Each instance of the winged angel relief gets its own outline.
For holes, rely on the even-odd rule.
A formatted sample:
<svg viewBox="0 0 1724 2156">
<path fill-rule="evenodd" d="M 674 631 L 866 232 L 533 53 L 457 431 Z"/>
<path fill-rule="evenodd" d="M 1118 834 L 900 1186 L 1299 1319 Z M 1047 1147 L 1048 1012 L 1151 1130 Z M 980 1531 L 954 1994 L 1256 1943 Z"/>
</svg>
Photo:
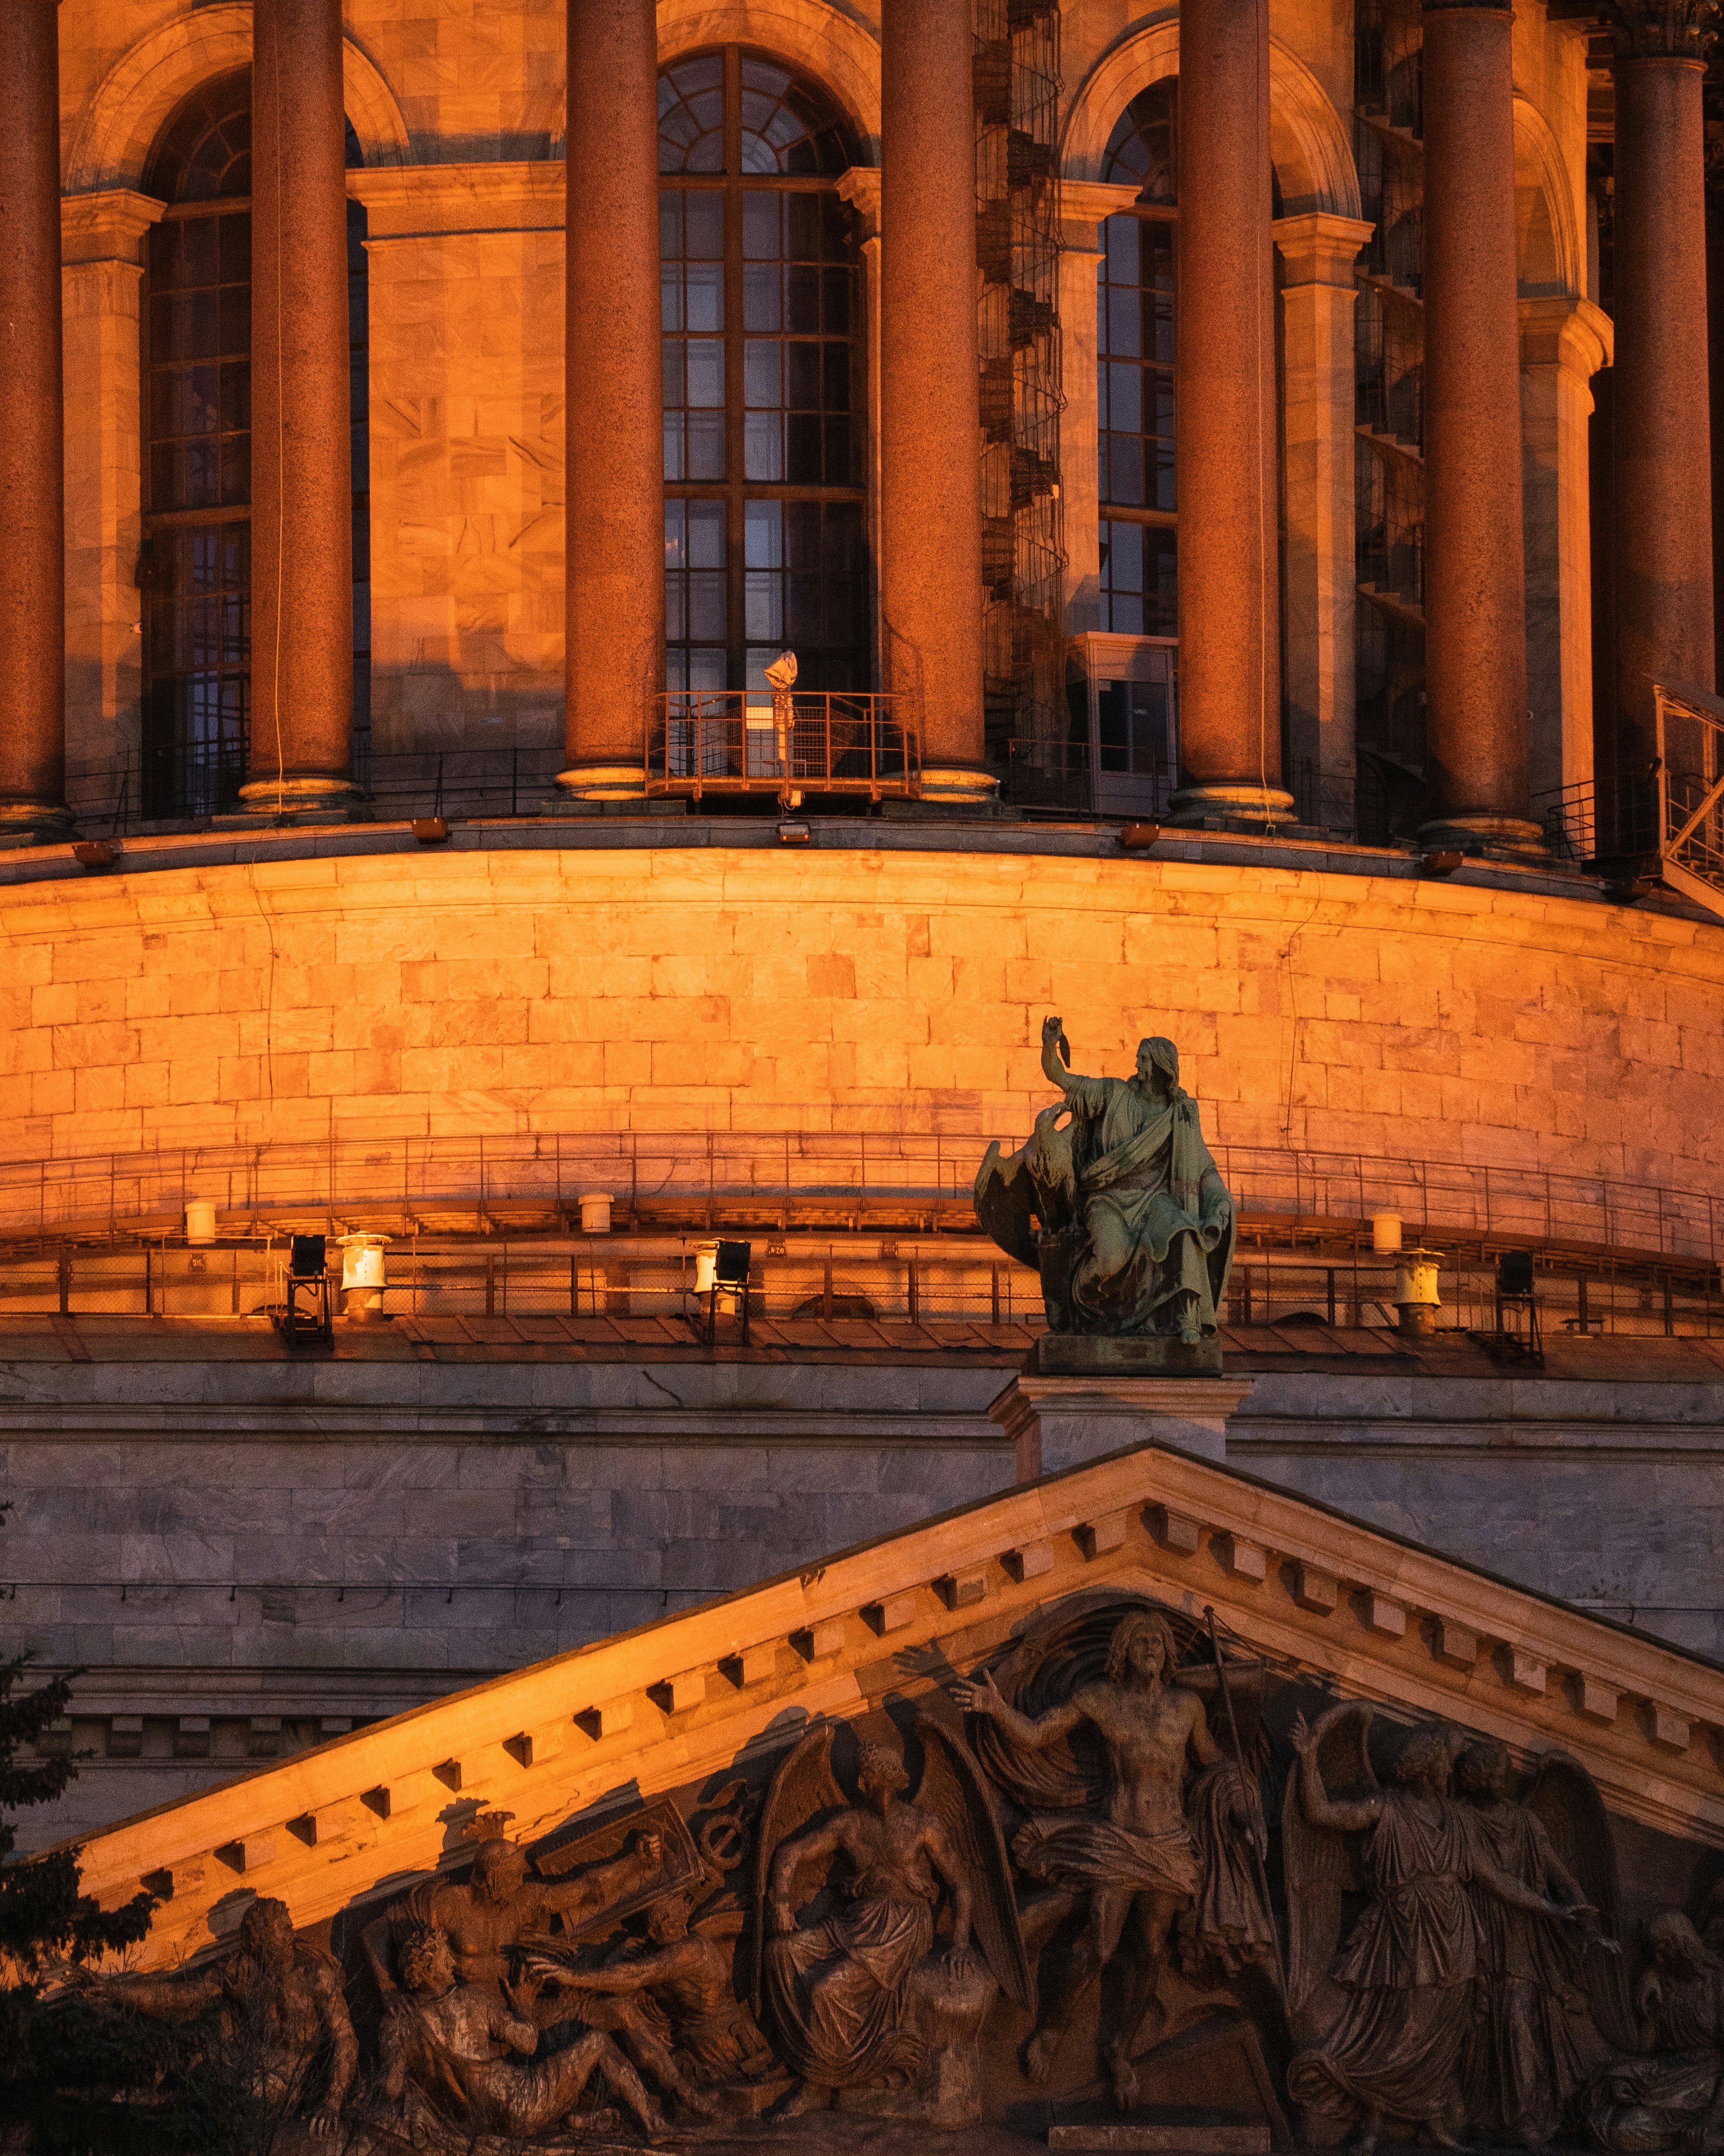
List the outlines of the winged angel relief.
<svg viewBox="0 0 1724 2156">
<path fill-rule="evenodd" d="M 1386 1788 L 1377 1780 L 1367 1742 L 1373 1710 L 1349 1702 L 1293 1731 L 1297 1765 L 1282 1820 L 1290 1921 L 1289 2015 L 1300 2050 L 1288 2069 L 1288 2092 L 1311 2117 L 1356 2122 L 1359 2156 L 1368 2156 L 1388 2120 L 1414 2127 L 1428 2143 L 1457 2148 L 1470 2123 L 1501 2139 L 1539 2148 L 1556 2132 L 1578 2089 L 1605 2056 L 1604 2033 L 1620 2020 L 1619 1986 L 1600 1906 L 1614 1926 L 1615 1893 L 1609 1828 L 1589 1776 L 1558 1754 L 1543 1763 L 1523 1801 L 1510 1797 L 1506 1752 L 1444 1725 L 1419 1727 L 1400 1744 Z M 1349 1935 L 1341 1939 L 1343 1896 L 1362 1892 L 1369 1898 Z"/>
<path fill-rule="evenodd" d="M 827 2107 L 841 2091 L 861 2096 L 864 2107 L 956 2124 L 982 2115 L 976 2042 L 985 2013 L 999 1991 L 1027 2006 L 1032 1985 L 1007 1856 L 985 1786 L 964 1745 L 926 1717 L 916 1723 L 925 1759 L 913 1799 L 900 1752 L 873 1742 L 859 1747 L 857 1807 L 849 1806 L 832 1771 L 829 1727 L 806 1738 L 776 1777 L 761 1821 L 754 1995 L 798 2082 L 778 2116 Z M 939 1906 L 949 1906 L 949 1944 L 935 1950 Z M 837 1860 L 844 1866 L 834 1891 L 827 1876 Z M 798 1899 L 808 1885 L 821 1890 L 806 1904 Z"/>
<path fill-rule="evenodd" d="M 874 1715 L 858 1732 L 853 1794 L 834 1771 L 839 1725 L 821 1722 L 782 1760 L 765 1793 L 747 1771 L 691 1804 L 665 1794 L 525 1851 L 494 1837 L 386 1905 L 356 1904 L 326 1951 L 295 1935 L 280 1902 L 256 1902 L 225 1957 L 170 1975 L 80 1979 L 89 1999 L 200 2026 L 187 2057 L 228 2057 L 283 2116 L 272 2156 L 305 2156 L 339 2132 L 351 2156 L 579 2156 L 637 2127 L 654 2145 L 762 2123 L 793 2147 L 827 2147 L 838 2123 L 789 2123 L 828 2109 L 941 2129 L 1044 2117 L 1043 2103 L 1254 2116 L 1278 2133 L 1283 2091 L 1316 2145 L 1352 2135 L 1364 2156 L 1384 2137 L 1538 2149 L 1584 2127 L 1606 2156 L 1724 2156 L 1724 1884 L 1696 1924 L 1670 1910 L 1649 1926 L 1650 1962 L 1632 1984 L 1624 1966 L 1612 1824 L 1580 1763 L 1548 1753 L 1523 1783 L 1501 1743 L 1442 1724 L 1396 1729 L 1358 1702 L 1291 1722 L 1291 1773 L 1278 1791 L 1260 1657 L 1229 1654 L 1188 1614 L 1107 1587 L 1060 1603 L 950 1689 L 968 1719 L 959 1736 L 946 1701 L 913 1723 L 910 1759 Z M 254 2021 L 269 2036 L 253 2057 L 238 2041 Z M 1285 1887 L 1285 1963 L 1271 1882 Z M 1280 1731 L 1296 1702 L 1268 1702 Z"/>
</svg>

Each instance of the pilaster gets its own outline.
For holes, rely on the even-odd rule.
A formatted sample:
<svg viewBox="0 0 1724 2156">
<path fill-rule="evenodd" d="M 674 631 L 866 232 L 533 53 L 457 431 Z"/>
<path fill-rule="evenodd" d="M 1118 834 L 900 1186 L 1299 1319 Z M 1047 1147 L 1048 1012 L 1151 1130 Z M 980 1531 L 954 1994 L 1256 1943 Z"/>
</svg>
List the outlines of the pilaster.
<svg viewBox="0 0 1724 2156">
<path fill-rule="evenodd" d="M 75 810 L 80 798 L 108 798 L 119 791 L 118 772 L 140 768 L 143 637 L 136 566 L 141 543 L 139 305 L 147 233 L 164 212 L 162 202 L 123 187 L 63 199 L 61 211 L 65 424 L 67 730 L 68 795 Z"/>
<path fill-rule="evenodd" d="M 1312 781 L 1309 813 L 1316 822 L 1344 828 L 1351 823 L 1355 782 L 1355 514 L 1354 262 L 1373 228 L 1370 223 L 1321 210 L 1280 218 L 1273 228 L 1284 266 L 1282 301 L 1285 659 L 1291 782 L 1297 793 L 1307 767 Z"/>
<path fill-rule="evenodd" d="M 1557 789 L 1590 783 L 1593 773 L 1590 521 L 1588 422 L 1593 407 L 1590 377 L 1611 362 L 1614 333 L 1609 318 L 1589 300 L 1559 295 L 1519 300 L 1529 723 L 1529 788 L 1534 803 Z"/>
<path fill-rule="evenodd" d="M 562 722 L 564 626 L 563 166 L 541 162 L 373 168 L 348 173 L 348 192 L 367 207 L 369 275 L 372 563 L 372 719 L 374 750 L 556 744 Z"/>
<path fill-rule="evenodd" d="M 866 507 L 870 560 L 875 583 L 870 593 L 870 619 L 875 625 L 870 661 L 875 687 L 879 688 L 883 678 L 883 660 L 878 633 L 879 611 L 877 583 L 880 536 L 880 235 L 881 180 L 878 167 L 852 167 L 839 177 L 836 192 L 854 211 L 860 235 L 859 248 L 863 265 L 865 331 L 866 341 L 867 501 Z"/>
</svg>

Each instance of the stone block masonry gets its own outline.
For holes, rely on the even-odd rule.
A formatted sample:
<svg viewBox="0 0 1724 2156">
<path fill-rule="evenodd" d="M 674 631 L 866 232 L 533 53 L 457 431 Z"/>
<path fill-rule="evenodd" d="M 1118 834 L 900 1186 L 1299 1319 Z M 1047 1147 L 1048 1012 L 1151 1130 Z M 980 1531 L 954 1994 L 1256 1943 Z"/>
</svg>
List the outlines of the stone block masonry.
<svg viewBox="0 0 1724 2156">
<path fill-rule="evenodd" d="M 741 1128 L 938 1127 L 1022 1136 L 1046 1097 L 1037 1046 L 1043 1014 L 1061 1012 L 1083 1068 L 1123 1071 L 1142 1034 L 1170 1034 L 1216 1141 L 1568 1171 L 1705 1188 L 1720 1163 L 1715 1091 L 1724 1062 L 1724 929 L 1527 886 L 1499 888 L 1192 859 L 1129 860 L 1057 853 L 874 849 L 842 839 L 804 854 L 717 844 L 520 846 L 438 854 L 365 851 L 11 885 L 0 896 L 0 1151 L 15 1158 L 280 1139 Z"/>
</svg>

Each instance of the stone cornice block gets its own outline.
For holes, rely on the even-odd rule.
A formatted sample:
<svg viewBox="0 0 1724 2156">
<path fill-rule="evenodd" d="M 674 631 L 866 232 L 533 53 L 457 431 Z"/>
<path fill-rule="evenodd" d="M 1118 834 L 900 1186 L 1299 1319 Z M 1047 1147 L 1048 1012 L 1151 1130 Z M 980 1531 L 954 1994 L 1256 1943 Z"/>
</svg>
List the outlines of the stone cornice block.
<svg viewBox="0 0 1724 2156">
<path fill-rule="evenodd" d="M 988 1593 L 988 1568 L 984 1565 L 977 1565 L 941 1576 L 935 1586 L 948 1609 L 954 1611 L 972 1606 L 984 1599 Z"/>
<path fill-rule="evenodd" d="M 1515 1690 L 1533 1695 L 1542 1695 L 1547 1690 L 1548 1672 L 1546 1661 L 1526 1648 L 1510 1644 L 1504 1650 L 1504 1668 L 1507 1684 Z"/>
<path fill-rule="evenodd" d="M 1614 1687 L 1583 1673 L 1576 1679 L 1576 1703 L 1578 1712 L 1585 1718 L 1603 1723 L 1614 1723 L 1618 1715 L 1620 1696 Z"/>
<path fill-rule="evenodd" d="M 1199 1523 L 1189 1516 L 1160 1504 L 1147 1508 L 1146 1517 L 1152 1534 L 1165 1550 L 1173 1556 L 1189 1556 L 1196 1553 L 1202 1546 L 1203 1532 Z"/>
<path fill-rule="evenodd" d="M 1686 1753 L 1691 1743 L 1691 1726 L 1688 1717 L 1657 1702 L 1650 1702 L 1648 1706 L 1647 1722 L 1651 1743 L 1663 1749 L 1677 1753 Z"/>
<path fill-rule="evenodd" d="M 273 1833 L 246 1835 L 224 1845 L 215 1851 L 217 1861 L 239 1875 L 249 1875 L 262 1870 L 275 1861 L 278 1845 Z"/>
<path fill-rule="evenodd" d="M 1059 198 L 1061 246 L 1068 251 L 1080 253 L 1099 251 L 1101 224 L 1111 216 L 1131 208 L 1136 203 L 1140 190 L 1136 185 L 1102 182 L 1061 179 Z"/>
<path fill-rule="evenodd" d="M 1373 223 L 1324 211 L 1311 211 L 1276 219 L 1271 228 L 1285 266 L 1285 288 L 1294 289 L 1310 285 L 1326 285 L 1349 293 L 1355 291 L 1354 266 L 1357 255 L 1375 229 Z"/>
<path fill-rule="evenodd" d="M 721 1671 L 739 1690 L 767 1681 L 776 1674 L 778 1642 L 770 1641 L 751 1645 L 736 1654 L 724 1657 L 721 1664 Z"/>
<path fill-rule="evenodd" d="M 1339 1598 L 1339 1585 L 1333 1573 L 1296 1560 L 1290 1568 L 1292 1596 L 1300 1609 L 1321 1614 L 1330 1614 L 1336 1609 Z"/>
<path fill-rule="evenodd" d="M 1023 1548 L 1005 1552 L 1003 1561 L 1010 1578 L 1020 1584 L 1034 1578 L 1044 1576 L 1053 1569 L 1056 1560 L 1052 1546 L 1044 1542 L 1031 1544 Z"/>
<path fill-rule="evenodd" d="M 572 1719 L 594 1741 L 602 1741 L 626 1731 L 632 1725 L 634 1716 L 632 1702 L 623 1697 L 578 1712 Z"/>
<path fill-rule="evenodd" d="M 129 188 L 115 188 L 61 198 L 61 242 L 63 270 L 108 261 L 137 269 L 142 268 L 142 244 L 148 229 L 164 215 L 167 203 Z"/>
<path fill-rule="evenodd" d="M 706 1676 L 704 1671 L 691 1671 L 679 1674 L 651 1687 L 649 1695 L 667 1714 L 677 1715 L 705 1704 L 706 1695 Z"/>
<path fill-rule="evenodd" d="M 865 241 L 879 238 L 881 201 L 881 175 L 880 168 L 858 166 L 847 168 L 838 178 L 834 192 L 856 211 L 863 224 Z"/>
<path fill-rule="evenodd" d="M 1583 382 L 1613 362 L 1614 326 L 1611 318 L 1593 301 L 1581 297 L 1558 295 L 1523 296 L 1518 302 L 1521 365 L 1559 365 Z"/>
<path fill-rule="evenodd" d="M 914 1622 L 918 1612 L 920 1597 L 913 1589 L 883 1597 L 880 1600 L 865 1605 L 861 1612 L 864 1620 L 881 1636 L 905 1629 Z"/>
<path fill-rule="evenodd" d="M 1366 1589 L 1361 1599 L 1361 1612 L 1363 1622 L 1368 1630 L 1397 1640 L 1405 1636 L 1408 1614 L 1404 1604 L 1376 1589 Z"/>
<path fill-rule="evenodd" d="M 496 233 L 562 229 L 565 219 L 565 173 L 562 161 L 370 167 L 347 172 L 347 192 L 367 209 L 367 245 L 393 241 Z"/>
<path fill-rule="evenodd" d="M 1126 1539 L 1129 1525 L 1127 1516 L 1122 1512 L 1116 1512 L 1095 1520 L 1079 1524 L 1075 1530 L 1076 1537 L 1085 1558 L 1093 1560 L 1121 1548 Z"/>
<path fill-rule="evenodd" d="M 798 1630 L 793 1635 L 793 1645 L 806 1661 L 810 1662 L 835 1656 L 842 1651 L 845 1642 L 846 1629 L 842 1618 L 829 1618 Z"/>
<path fill-rule="evenodd" d="M 1452 1618 L 1439 1618 L 1435 1621 L 1433 1650 L 1437 1660 L 1453 1668 L 1470 1671 L 1476 1665 L 1480 1645 L 1477 1631 Z"/>
<path fill-rule="evenodd" d="M 1262 1583 L 1267 1577 L 1268 1554 L 1261 1544 L 1234 1534 L 1224 1532 L 1214 1537 L 1211 1548 L 1225 1570 L 1235 1578 L 1254 1585 Z"/>
</svg>

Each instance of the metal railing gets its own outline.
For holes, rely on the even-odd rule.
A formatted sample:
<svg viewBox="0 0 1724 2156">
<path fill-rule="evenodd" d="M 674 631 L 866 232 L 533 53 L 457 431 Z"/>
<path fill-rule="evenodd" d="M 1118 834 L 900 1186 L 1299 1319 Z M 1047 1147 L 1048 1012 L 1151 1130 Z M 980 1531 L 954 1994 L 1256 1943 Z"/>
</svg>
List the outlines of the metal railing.
<svg viewBox="0 0 1724 2156">
<path fill-rule="evenodd" d="M 0 1164 L 0 1236 L 10 1241 L 152 1235 L 178 1228 L 188 1200 L 211 1200 L 228 1227 L 253 1233 L 378 1225 L 387 1232 L 566 1233 L 584 1194 L 610 1195 L 618 1226 L 684 1231 L 730 1222 L 768 1228 L 900 1226 L 915 1231 L 974 1232 L 972 1185 L 988 1139 L 978 1131 L 603 1132 L 213 1146 Z M 1584 1258 L 1715 1269 L 1721 1259 L 1718 1209 L 1711 1192 L 1533 1167 L 1496 1166 L 1218 1142 L 1212 1149 L 1247 1226 L 1290 1247 L 1352 1249 L 1368 1239 L 1372 1215 L 1399 1214 L 1405 1232 L 1444 1245 L 1520 1244 Z"/>
<path fill-rule="evenodd" d="M 1657 757 L 1658 851 L 1661 872 L 1671 886 L 1717 913 L 1724 914 L 1724 701 L 1693 687 L 1659 685 L 1655 690 Z"/>
<path fill-rule="evenodd" d="M 646 761 L 648 790 L 700 798 L 704 792 L 830 793 L 912 797 L 920 790 L 920 750 L 916 732 L 895 718 L 890 696 L 845 692 L 724 691 L 674 691 L 658 699 L 658 715 Z"/>
<path fill-rule="evenodd" d="M 423 1235 L 400 1238 L 388 1248 L 383 1314 L 419 1320 L 571 1320 L 576 1338 L 687 1343 L 706 1324 L 694 1237 L 539 1237 L 505 1235 L 481 1243 Z M 1037 1276 L 978 1238 L 850 1235 L 755 1240 L 749 1299 L 757 1341 L 770 1345 L 770 1328 L 806 1325 L 1042 1327 L 1043 1301 Z M 280 1238 L 229 1236 L 197 1248 L 172 1235 L 109 1248 L 39 1248 L 0 1262 L 0 1316 L 236 1318 L 278 1314 L 285 1299 L 286 1243 Z M 1312 1322 L 1343 1329 L 1395 1327 L 1395 1262 L 1360 1245 L 1321 1257 L 1249 1240 L 1237 1252 L 1222 1320 L 1232 1327 L 1288 1327 L 1280 1342 L 1255 1338 L 1260 1351 L 1296 1347 L 1321 1353 L 1323 1340 L 1293 1329 Z M 1686 1337 L 1724 1336 L 1724 1296 L 1715 1270 L 1591 1264 L 1551 1252 L 1536 1258 L 1536 1290 L 1545 1337 L 1580 1333 Z M 1492 1257 L 1452 1247 L 1439 1253 L 1440 1328 L 1493 1334 L 1497 1331 L 1497 1275 Z M 449 1345 L 522 1338 L 460 1323 L 440 1337 Z M 553 1344 L 568 1333 L 528 1330 L 526 1339 Z"/>
<path fill-rule="evenodd" d="M 357 744 L 353 778 L 370 797 L 372 815 L 381 821 L 406 821 L 424 815 L 456 819 L 540 816 L 566 759 L 562 745 L 372 752 Z M 176 829 L 202 828 L 209 823 L 208 813 L 166 817 L 146 814 L 146 793 L 133 767 L 121 765 L 76 767 L 68 773 L 67 798 L 83 835 L 115 837 L 154 824 Z"/>
</svg>

